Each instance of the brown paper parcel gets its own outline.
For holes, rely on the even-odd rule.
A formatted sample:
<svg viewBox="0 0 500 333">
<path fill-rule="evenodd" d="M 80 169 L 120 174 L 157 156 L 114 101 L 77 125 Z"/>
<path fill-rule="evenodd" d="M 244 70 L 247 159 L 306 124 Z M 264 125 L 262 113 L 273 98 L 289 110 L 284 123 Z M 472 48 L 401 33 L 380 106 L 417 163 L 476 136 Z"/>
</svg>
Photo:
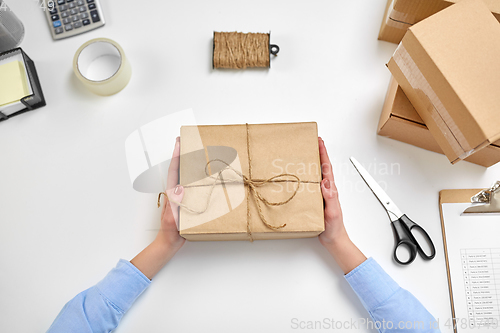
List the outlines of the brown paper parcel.
<svg viewBox="0 0 500 333">
<path fill-rule="evenodd" d="M 181 132 L 180 184 L 184 186 L 184 196 L 180 210 L 179 227 L 181 236 L 192 241 L 226 240 L 282 239 L 314 237 L 324 231 L 323 201 L 320 187 L 321 173 L 316 122 L 305 123 L 207 126 L 182 126 Z"/>
</svg>

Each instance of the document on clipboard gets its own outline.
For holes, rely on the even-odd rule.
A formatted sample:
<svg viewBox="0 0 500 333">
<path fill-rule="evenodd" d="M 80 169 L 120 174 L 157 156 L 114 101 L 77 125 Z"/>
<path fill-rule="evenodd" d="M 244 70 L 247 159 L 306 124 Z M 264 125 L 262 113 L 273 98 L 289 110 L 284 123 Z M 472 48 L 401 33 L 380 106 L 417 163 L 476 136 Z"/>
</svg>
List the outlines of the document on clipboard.
<svg viewBox="0 0 500 333">
<path fill-rule="evenodd" d="M 441 221 L 453 321 L 448 324 L 453 326 L 455 333 L 482 332 L 492 332 L 500 330 L 500 214 L 494 212 L 500 203 L 500 195 L 499 186 L 493 191 L 476 189 L 462 190 L 444 190 L 440 192 L 440 205 Z M 471 206 L 471 199 L 479 198 L 482 192 L 483 199 L 492 201 L 482 205 L 473 205 L 474 214 L 464 214 Z"/>
</svg>

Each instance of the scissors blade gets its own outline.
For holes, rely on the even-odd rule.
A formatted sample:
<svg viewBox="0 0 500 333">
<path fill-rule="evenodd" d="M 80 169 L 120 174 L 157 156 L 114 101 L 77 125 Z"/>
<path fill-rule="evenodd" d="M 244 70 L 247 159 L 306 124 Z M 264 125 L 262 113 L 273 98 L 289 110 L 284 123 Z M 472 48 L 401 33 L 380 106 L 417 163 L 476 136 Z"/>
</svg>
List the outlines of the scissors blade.
<svg viewBox="0 0 500 333">
<path fill-rule="evenodd" d="M 391 220 L 391 221 L 395 221 L 404 215 L 394 203 L 386 193 L 375 180 L 368 172 L 354 157 L 350 157 L 350 160 L 353 165 L 367 185 L 383 206 L 387 212 Z"/>
</svg>

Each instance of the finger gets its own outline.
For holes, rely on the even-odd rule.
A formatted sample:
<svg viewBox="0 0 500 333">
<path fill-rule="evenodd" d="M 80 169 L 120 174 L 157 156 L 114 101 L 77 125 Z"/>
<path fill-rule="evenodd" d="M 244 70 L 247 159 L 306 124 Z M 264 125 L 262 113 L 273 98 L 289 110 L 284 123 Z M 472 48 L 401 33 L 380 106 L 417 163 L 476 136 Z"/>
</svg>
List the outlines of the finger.
<svg viewBox="0 0 500 333">
<path fill-rule="evenodd" d="M 166 191 L 167 196 L 166 197 L 163 211 L 162 212 L 162 218 L 168 218 L 173 219 L 177 224 L 178 218 L 178 207 L 179 207 L 178 203 L 181 203 L 184 195 L 184 188 L 178 184 L 175 188 L 168 191 Z"/>
<path fill-rule="evenodd" d="M 324 141 L 319 136 L 318 140 L 319 146 L 320 161 L 323 179 L 328 179 L 333 185 L 334 183 L 333 170 L 327 151 Z"/>
<path fill-rule="evenodd" d="M 171 161 L 169 166 L 167 180 L 167 190 L 171 189 L 177 185 L 178 183 L 178 176 L 180 160 L 179 155 L 180 157 L 180 139 L 181 138 L 177 137 Z"/>
<path fill-rule="evenodd" d="M 325 220 L 331 221 L 341 216 L 341 209 L 337 190 L 334 184 L 329 181 L 328 179 L 324 179 L 321 183 L 321 188 L 325 204 Z"/>
</svg>

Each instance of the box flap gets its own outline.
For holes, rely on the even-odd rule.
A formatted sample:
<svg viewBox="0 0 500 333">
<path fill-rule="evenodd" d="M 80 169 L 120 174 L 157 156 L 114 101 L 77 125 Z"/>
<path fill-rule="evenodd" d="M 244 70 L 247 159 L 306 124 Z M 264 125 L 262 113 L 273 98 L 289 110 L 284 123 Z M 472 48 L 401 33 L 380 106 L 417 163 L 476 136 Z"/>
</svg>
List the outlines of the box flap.
<svg viewBox="0 0 500 333">
<path fill-rule="evenodd" d="M 396 91 L 394 102 L 394 106 L 392 114 L 401 118 L 406 119 L 413 122 L 424 125 L 424 122 L 417 112 L 415 110 L 399 85 L 398 84 Z"/>
</svg>

